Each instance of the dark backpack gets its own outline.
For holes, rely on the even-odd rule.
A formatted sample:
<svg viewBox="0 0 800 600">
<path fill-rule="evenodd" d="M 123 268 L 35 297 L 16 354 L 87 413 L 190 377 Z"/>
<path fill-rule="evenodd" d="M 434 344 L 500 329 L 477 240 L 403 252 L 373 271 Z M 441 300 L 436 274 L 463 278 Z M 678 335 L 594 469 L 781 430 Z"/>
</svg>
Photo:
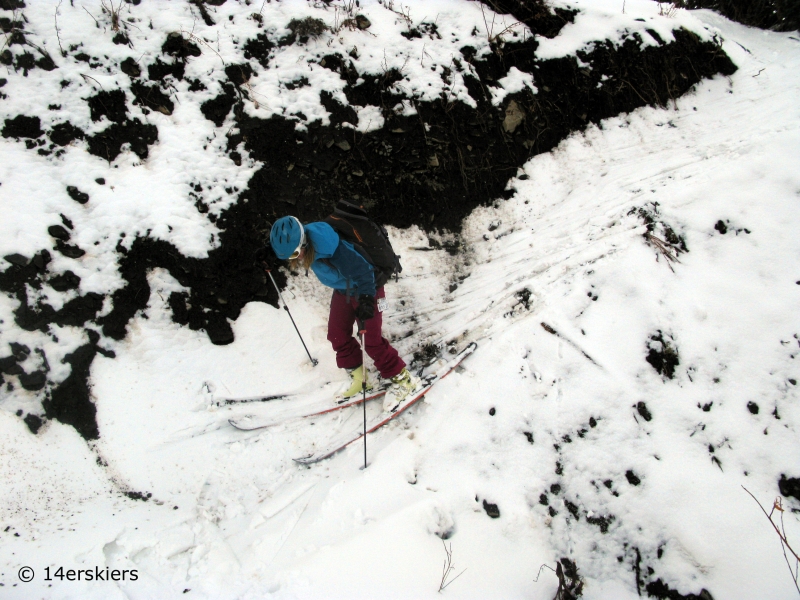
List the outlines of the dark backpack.
<svg viewBox="0 0 800 600">
<path fill-rule="evenodd" d="M 376 288 L 383 286 L 393 276 L 397 276 L 402 270 L 399 257 L 394 251 L 385 228 L 371 220 L 363 208 L 344 201 L 338 201 L 333 214 L 324 220 L 346 241 L 352 244 L 355 248 L 375 269 L 375 280 Z"/>
</svg>

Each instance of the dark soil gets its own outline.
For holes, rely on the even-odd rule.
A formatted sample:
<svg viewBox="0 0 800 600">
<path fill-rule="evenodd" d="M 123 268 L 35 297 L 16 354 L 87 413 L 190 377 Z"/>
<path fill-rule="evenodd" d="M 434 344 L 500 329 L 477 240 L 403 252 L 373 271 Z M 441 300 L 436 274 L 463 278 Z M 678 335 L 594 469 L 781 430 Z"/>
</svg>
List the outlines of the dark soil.
<svg viewBox="0 0 800 600">
<path fill-rule="evenodd" d="M 12 119 L 5 119 L 5 123 L 2 132 L 2 136 L 6 138 L 14 137 L 15 138 L 29 138 L 34 139 L 40 137 L 44 133 L 41 128 L 41 123 L 39 117 L 31 117 L 20 115 Z"/>
<path fill-rule="evenodd" d="M 55 125 L 49 133 L 50 140 L 55 144 L 59 146 L 66 146 L 76 139 L 85 140 L 85 135 L 84 131 L 68 122 Z"/>
<path fill-rule="evenodd" d="M 185 61 L 189 56 L 197 57 L 201 55 L 200 49 L 195 43 L 184 38 L 180 33 L 175 32 L 169 34 L 166 40 L 162 46 L 162 53 L 168 55 L 175 57 L 177 59 Z"/>
<path fill-rule="evenodd" d="M 11 11 L 23 8 L 26 6 L 24 0 L 0 0 L 0 9 Z"/>
<path fill-rule="evenodd" d="M 707 590 L 702 589 L 699 594 L 691 594 L 682 595 L 677 591 L 672 589 L 660 579 L 647 584 L 645 588 L 649 597 L 653 597 L 662 600 L 714 600 L 712 595 Z"/>
<path fill-rule="evenodd" d="M 174 109 L 174 104 L 170 98 L 160 90 L 157 85 L 148 85 L 138 82 L 131 83 L 131 90 L 135 97 L 134 104 L 140 105 L 167 115 L 171 115 Z"/>
<path fill-rule="evenodd" d="M 648 354 L 646 358 L 647 362 L 660 374 L 669 379 L 674 378 L 675 373 L 675 369 L 680 363 L 678 350 L 670 336 L 664 334 L 659 330 L 656 334 L 652 335 L 648 343 Z"/>
<path fill-rule="evenodd" d="M 543 36 L 551 39 L 555 37 L 567 23 L 572 23 L 578 11 L 560 8 L 550 9 L 544 0 L 486 0 L 486 4 L 500 14 L 511 14 L 518 20 L 528 26 L 534 34 Z"/>
<path fill-rule="evenodd" d="M 792 497 L 800 501 L 800 478 L 787 477 L 783 473 L 778 483 L 779 490 L 782 495 L 786 497 Z"/>
<path fill-rule="evenodd" d="M 217 127 L 221 127 L 228 114 L 229 114 L 236 101 L 234 88 L 228 84 L 223 84 L 223 93 L 212 99 L 205 102 L 201 105 L 201 112 L 206 118 L 214 123 Z"/>
<path fill-rule="evenodd" d="M 128 57 L 120 63 L 120 70 L 127 75 L 132 78 L 137 78 L 141 76 L 141 68 L 138 64 L 132 57 Z"/>
<path fill-rule="evenodd" d="M 156 126 L 151 124 L 143 124 L 138 118 L 110 125 L 107 129 L 93 136 L 88 137 L 88 150 L 91 154 L 105 159 L 111 163 L 120 153 L 123 145 L 129 144 L 131 150 L 142 159 L 146 159 L 149 153 L 148 147 L 158 141 L 158 131 Z"/>
<path fill-rule="evenodd" d="M 102 91 L 87 100 L 90 110 L 91 120 L 97 122 L 104 116 L 116 123 L 120 123 L 124 121 L 127 115 L 126 96 L 122 90 L 115 90 L 108 92 Z"/>
</svg>

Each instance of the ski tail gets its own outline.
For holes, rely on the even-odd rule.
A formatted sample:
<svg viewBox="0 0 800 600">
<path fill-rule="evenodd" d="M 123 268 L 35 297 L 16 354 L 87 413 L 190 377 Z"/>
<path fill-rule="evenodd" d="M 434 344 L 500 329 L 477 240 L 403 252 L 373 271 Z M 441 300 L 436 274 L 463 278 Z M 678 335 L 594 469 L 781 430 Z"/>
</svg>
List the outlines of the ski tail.
<svg viewBox="0 0 800 600">
<path fill-rule="evenodd" d="M 367 394 L 366 398 L 361 394 L 342 401 L 332 406 L 327 406 L 319 410 L 308 411 L 280 418 L 265 419 L 257 415 L 245 415 L 241 417 L 229 419 L 228 422 L 237 429 L 245 431 L 251 431 L 276 426 L 290 421 L 297 420 L 319 416 L 361 404 L 361 403 L 382 397 L 386 392 L 388 386 L 378 388 Z"/>
</svg>

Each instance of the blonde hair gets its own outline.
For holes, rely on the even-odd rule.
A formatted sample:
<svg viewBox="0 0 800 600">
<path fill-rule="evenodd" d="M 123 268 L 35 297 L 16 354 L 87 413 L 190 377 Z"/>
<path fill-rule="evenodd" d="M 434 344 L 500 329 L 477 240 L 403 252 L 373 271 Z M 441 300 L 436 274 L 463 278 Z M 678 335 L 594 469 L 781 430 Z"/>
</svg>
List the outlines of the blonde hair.
<svg viewBox="0 0 800 600">
<path fill-rule="evenodd" d="M 312 244 L 308 243 L 301 258 L 293 259 L 289 261 L 289 266 L 292 271 L 296 271 L 303 268 L 307 273 L 315 259 L 315 251 Z"/>
</svg>

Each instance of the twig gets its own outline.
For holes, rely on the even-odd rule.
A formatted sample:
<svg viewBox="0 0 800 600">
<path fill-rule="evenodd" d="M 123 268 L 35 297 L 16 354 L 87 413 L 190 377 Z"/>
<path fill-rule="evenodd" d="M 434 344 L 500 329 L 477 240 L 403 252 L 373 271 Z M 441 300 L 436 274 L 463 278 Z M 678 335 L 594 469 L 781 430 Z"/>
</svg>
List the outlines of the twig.
<svg viewBox="0 0 800 600">
<path fill-rule="evenodd" d="M 543 569 L 546 568 L 550 569 L 552 571 L 557 574 L 557 571 L 548 565 L 543 563 L 540 567 L 539 571 L 536 578 L 534 579 L 534 583 L 538 583 L 538 581 L 541 575 Z"/>
<path fill-rule="evenodd" d="M 66 57 L 66 52 L 64 51 L 61 43 L 59 31 L 57 19 L 60 7 L 63 0 L 59 0 L 59 2 L 55 10 L 54 16 L 55 24 L 55 28 L 57 36 L 58 43 L 61 53 L 62 57 Z"/>
<path fill-rule="evenodd" d="M 455 577 L 448 582 L 447 579 L 455 567 L 452 563 L 452 543 L 448 549 L 448 545 L 442 540 L 443 545 L 446 553 L 446 558 L 443 565 L 443 573 L 438 592 L 440 593 L 463 574 L 467 570 L 466 568 Z"/>
<path fill-rule="evenodd" d="M 784 511 L 780 497 L 776 498 L 772 510 L 768 514 L 761 504 L 749 490 L 743 486 L 741 487 L 755 500 L 759 507 L 770 522 L 781 541 L 782 548 L 785 559 L 797 591 L 800 595 L 800 585 L 798 585 L 798 575 L 800 575 L 800 557 L 792 548 L 787 540 L 783 518 Z M 781 524 L 780 530 L 773 520 L 772 515 L 776 509 L 781 513 Z M 796 560 L 795 568 L 793 570 L 786 552 L 787 548 Z"/>
<path fill-rule="evenodd" d="M 90 16 L 95 22 L 98 28 L 100 28 L 100 25 L 96 18 L 84 7 L 82 5 L 82 7 Z"/>
<path fill-rule="evenodd" d="M 663 240 L 647 232 L 644 235 L 647 241 L 651 243 L 667 260 L 667 264 L 674 274 L 674 270 L 669 262 L 675 262 L 681 264 L 677 257 L 677 253 L 679 250 L 669 245 Z M 671 253 L 675 251 L 675 256 Z"/>
<path fill-rule="evenodd" d="M 203 39 L 193 33 L 193 31 L 187 34 L 185 31 L 181 30 L 181 34 L 182 33 L 188 36 L 188 38 L 198 42 L 206 46 L 214 52 L 220 59 L 222 62 L 224 68 L 225 62 L 220 53 L 216 50 L 207 42 Z M 219 40 L 218 43 L 219 46 Z"/>
<path fill-rule="evenodd" d="M 118 32 L 120 28 L 120 19 L 119 17 L 122 6 L 122 0 L 120 0 L 118 7 L 115 9 L 113 4 L 113 0 L 109 0 L 110 7 L 106 5 L 106 0 L 101 0 L 102 10 L 110 16 L 111 20 L 111 25 L 112 31 Z"/>
<path fill-rule="evenodd" d="M 590 356 L 575 343 L 547 324 L 541 321 L 541 325 L 547 332 L 556 336 L 565 341 L 572 346 L 587 358 L 591 362 L 595 365 L 602 369 L 601 365 L 600 365 Z"/>
<path fill-rule="evenodd" d="M 97 83 L 100 87 L 101 90 L 103 90 L 103 88 L 99 81 L 98 81 L 94 78 L 88 75 L 82 74 L 81 73 L 81 77 L 82 77 L 85 79 L 91 79 Z"/>
</svg>

